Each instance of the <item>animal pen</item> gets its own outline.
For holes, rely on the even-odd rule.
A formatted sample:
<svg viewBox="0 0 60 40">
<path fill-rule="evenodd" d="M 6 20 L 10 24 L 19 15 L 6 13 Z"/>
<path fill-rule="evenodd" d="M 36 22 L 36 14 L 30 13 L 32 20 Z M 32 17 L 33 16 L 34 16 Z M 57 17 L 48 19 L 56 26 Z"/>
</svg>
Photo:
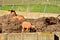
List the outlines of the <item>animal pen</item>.
<svg viewBox="0 0 60 40">
<path fill-rule="evenodd" d="M 59 12 L 60 14 L 60 0 L 0 0 L 0 40 L 60 40 L 60 22 L 59 21 L 60 19 L 57 18 L 58 15 L 60 15 Z M 20 25 L 21 27 L 22 23 L 24 23 L 25 22 L 30 22 L 30 25 L 28 25 L 29 27 L 28 27 L 26 28 L 31 28 L 30 27 L 31 26 L 35 28 L 37 29 L 32 29 L 34 32 L 21 32 L 20 28 L 21 29 Z M 11 11 L 12 10 L 16 10 L 14 11 L 13 12 L 13 13 L 9 14 L 9 13 L 8 9 L 9 10 Z M 14 12 L 16 12 L 16 14 L 14 14 Z M 23 24 L 23 28 L 24 27 L 27 25 L 24 26 Z M 22 20 L 19 19 L 22 18 Z M 26 29 L 25 27 L 24 31 Z M 29 30 L 31 29 L 29 29 L 27 29 Z M 50 21 L 47 21 L 48 20 Z"/>
</svg>

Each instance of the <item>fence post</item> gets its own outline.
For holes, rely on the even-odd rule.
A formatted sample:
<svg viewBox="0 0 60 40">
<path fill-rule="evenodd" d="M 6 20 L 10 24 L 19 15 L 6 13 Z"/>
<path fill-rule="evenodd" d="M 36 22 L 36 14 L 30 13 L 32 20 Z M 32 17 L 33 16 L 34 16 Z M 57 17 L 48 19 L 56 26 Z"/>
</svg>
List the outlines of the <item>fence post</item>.
<svg viewBox="0 0 60 40">
<path fill-rule="evenodd" d="M 50 34 L 49 32 L 38 32 L 38 40 L 54 40 L 54 34 Z"/>
</svg>

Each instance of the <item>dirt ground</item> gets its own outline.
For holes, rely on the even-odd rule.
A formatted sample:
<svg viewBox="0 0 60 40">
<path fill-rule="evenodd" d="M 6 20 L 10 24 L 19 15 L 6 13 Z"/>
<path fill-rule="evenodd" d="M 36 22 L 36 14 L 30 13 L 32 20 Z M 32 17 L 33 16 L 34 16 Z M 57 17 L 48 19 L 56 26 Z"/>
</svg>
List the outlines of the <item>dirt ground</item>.
<svg viewBox="0 0 60 40">
<path fill-rule="evenodd" d="M 8 15 L 5 14 L 10 13 L 8 11 L 2 11 L 0 10 L 0 12 L 2 16 L 0 16 L 0 34 L 2 32 L 2 33 L 12 33 L 15 32 L 15 33 L 20 33 L 22 29 L 21 24 L 22 24 L 22 22 L 27 21 L 30 22 L 31 24 L 34 24 L 36 26 L 36 32 L 60 32 L 60 23 L 59 20 L 56 18 L 59 14 L 53 14 L 51 13 L 51 14 L 48 13 L 48 14 L 47 13 L 41 13 L 39 14 L 39 13 L 34 13 L 33 11 L 32 13 L 27 13 L 27 12 L 17 12 L 17 14 L 22 15 L 26 18 L 25 19 L 18 22 L 18 21 L 16 21 L 12 17 L 11 15 L 8 14 Z M 53 24 L 50 25 L 48 25 L 47 22 L 45 22 L 45 19 L 48 17 L 49 19 L 50 17 L 54 17 L 52 18 L 53 20 L 52 21 L 55 22 Z M 25 13 L 26 13 L 26 14 Z M 54 24 L 55 23 L 55 24 Z"/>
</svg>

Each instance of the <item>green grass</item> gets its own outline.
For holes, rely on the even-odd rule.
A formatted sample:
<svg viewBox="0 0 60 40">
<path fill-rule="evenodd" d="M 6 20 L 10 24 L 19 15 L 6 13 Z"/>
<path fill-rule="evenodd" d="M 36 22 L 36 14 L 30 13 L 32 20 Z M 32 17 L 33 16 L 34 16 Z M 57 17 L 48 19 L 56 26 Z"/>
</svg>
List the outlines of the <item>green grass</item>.
<svg viewBox="0 0 60 40">
<path fill-rule="evenodd" d="M 45 12 L 50 13 L 60 13 L 60 6 L 55 5 L 51 5 L 50 3 L 50 5 L 46 4 L 30 4 L 29 6 L 31 7 L 29 7 L 31 12 L 44 12 L 45 5 L 47 7 L 45 11 Z M 17 11 L 19 10 L 20 11 L 27 11 L 28 5 L 26 4 L 22 5 L 16 5 L 12 6 L 12 5 L 0 6 L 1 11 L 2 10 L 6 10 L 13 9 Z"/>
</svg>

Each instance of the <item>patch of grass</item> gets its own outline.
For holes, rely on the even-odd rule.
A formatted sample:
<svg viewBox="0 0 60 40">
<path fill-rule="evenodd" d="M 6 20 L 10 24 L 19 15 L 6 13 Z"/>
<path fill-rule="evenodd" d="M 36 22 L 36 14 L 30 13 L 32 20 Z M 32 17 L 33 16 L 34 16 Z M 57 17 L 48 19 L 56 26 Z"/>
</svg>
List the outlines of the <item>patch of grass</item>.
<svg viewBox="0 0 60 40">
<path fill-rule="evenodd" d="M 13 9 L 17 11 L 19 10 L 20 11 L 27 11 L 27 8 L 29 8 L 31 12 L 44 12 L 45 7 L 46 5 L 46 9 L 45 12 L 50 13 L 60 13 L 60 6 L 54 5 L 49 4 L 51 5 L 48 4 L 30 4 L 29 6 L 26 4 L 22 5 L 16 5 L 12 6 L 12 5 L 0 6 L 1 10 L 6 10 Z"/>
<path fill-rule="evenodd" d="M 15 6 L 11 5 L 6 5 L 4 6 L 0 6 L 0 9 L 3 10 L 10 10 L 10 9 L 22 11 L 26 11 L 27 7 L 27 5 L 13 5 Z"/>
<path fill-rule="evenodd" d="M 39 4 L 34 4 L 30 5 L 30 8 L 31 12 L 43 12 L 44 8 L 45 5 Z"/>
<path fill-rule="evenodd" d="M 33 4 L 32 6 L 31 4 L 30 10 L 31 8 L 31 12 L 44 12 L 44 8 L 45 10 L 45 12 L 52 13 L 60 13 L 60 6 L 54 5 L 42 4 Z M 46 10 L 45 8 L 46 5 Z"/>
<path fill-rule="evenodd" d="M 1 6 L 1 10 L 7 10 L 11 8 L 11 6 Z"/>
<path fill-rule="evenodd" d="M 52 5 L 47 5 L 46 13 L 47 12 L 58 13 L 60 13 L 60 6 Z"/>
</svg>

